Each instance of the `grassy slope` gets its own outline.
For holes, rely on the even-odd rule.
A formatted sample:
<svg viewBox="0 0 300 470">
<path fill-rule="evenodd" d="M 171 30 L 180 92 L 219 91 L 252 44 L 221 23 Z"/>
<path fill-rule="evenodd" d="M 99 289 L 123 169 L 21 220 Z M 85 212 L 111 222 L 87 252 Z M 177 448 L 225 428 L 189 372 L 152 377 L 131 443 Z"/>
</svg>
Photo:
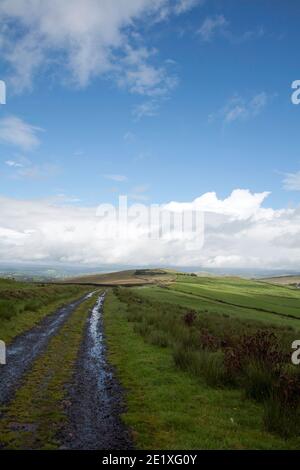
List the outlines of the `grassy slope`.
<svg viewBox="0 0 300 470">
<path fill-rule="evenodd" d="M 8 344 L 13 338 L 37 324 L 43 317 L 53 312 L 62 305 L 82 296 L 86 292 L 91 290 L 91 288 L 78 286 L 65 286 L 23 283 L 6 280 L 0 280 L 0 339 L 5 341 Z"/>
<path fill-rule="evenodd" d="M 136 291 L 142 297 L 178 305 L 204 312 L 223 314 L 235 318 L 240 318 L 246 321 L 250 320 L 259 321 L 269 324 L 290 327 L 296 329 L 300 329 L 300 308 L 300 291 L 286 287 L 278 286 L 273 286 L 260 282 L 241 280 L 243 279 L 213 278 L 196 278 L 185 276 L 178 276 L 177 282 L 168 286 L 168 288 L 150 287 L 146 289 L 137 289 Z M 296 318 L 289 318 L 290 315 Z"/>
<path fill-rule="evenodd" d="M 127 411 L 123 419 L 132 429 L 137 448 L 150 449 L 284 449 L 299 447 L 299 440 L 284 440 L 264 431 L 262 427 L 262 408 L 249 400 L 245 403 L 239 390 L 215 389 L 211 388 L 190 375 L 175 368 L 170 349 L 157 347 L 147 343 L 134 330 L 133 324 L 128 322 L 126 316 L 126 304 L 120 302 L 114 294 L 110 293 L 105 303 L 105 325 L 111 360 L 116 367 L 121 381 L 127 391 Z"/>
<path fill-rule="evenodd" d="M 75 362 L 82 338 L 82 334 L 89 310 L 95 302 L 95 296 L 80 305 L 57 334 L 51 340 L 45 353 L 36 360 L 31 371 L 25 377 L 24 382 L 18 390 L 15 397 L 5 409 L 6 413 L 0 423 L 0 445 L 10 449 L 54 449 L 60 446 L 58 436 L 66 421 L 65 407 L 68 403 L 66 399 L 66 384 L 70 382 Z"/>
<path fill-rule="evenodd" d="M 238 278 L 233 280 L 224 278 L 191 278 L 184 276 L 178 276 L 178 282 L 174 285 L 174 289 L 178 289 L 180 291 L 194 294 L 217 301 L 233 305 L 265 311 L 296 316 L 300 318 L 300 291 L 295 289 L 271 285 L 261 282 L 239 279 Z"/>
</svg>

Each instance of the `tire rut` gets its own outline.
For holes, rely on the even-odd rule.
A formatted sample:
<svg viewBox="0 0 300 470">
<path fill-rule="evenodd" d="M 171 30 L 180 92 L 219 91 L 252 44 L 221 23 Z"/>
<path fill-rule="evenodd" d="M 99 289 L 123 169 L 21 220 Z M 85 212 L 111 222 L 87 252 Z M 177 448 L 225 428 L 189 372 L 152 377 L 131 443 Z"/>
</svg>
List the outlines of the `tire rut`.
<svg viewBox="0 0 300 470">
<path fill-rule="evenodd" d="M 51 338 L 58 332 L 61 327 L 78 306 L 93 295 L 94 291 L 69 304 L 59 309 L 53 314 L 47 316 L 35 327 L 17 337 L 7 348 L 6 357 L 6 365 L 0 366 L 0 404 L 5 404 L 11 400 L 16 390 L 21 383 L 24 375 L 34 361 L 46 348 Z"/>
</svg>

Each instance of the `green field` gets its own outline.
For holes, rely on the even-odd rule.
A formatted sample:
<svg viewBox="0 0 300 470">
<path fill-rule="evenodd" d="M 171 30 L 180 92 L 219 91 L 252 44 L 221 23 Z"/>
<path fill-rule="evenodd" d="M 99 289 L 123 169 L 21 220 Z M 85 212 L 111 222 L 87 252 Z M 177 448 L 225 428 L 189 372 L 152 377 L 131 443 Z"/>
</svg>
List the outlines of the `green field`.
<svg viewBox="0 0 300 470">
<path fill-rule="evenodd" d="M 120 303 L 116 297 L 111 294 L 105 308 L 107 337 L 110 348 L 110 358 L 117 368 L 120 380 L 127 390 L 127 411 L 124 417 L 126 424 L 131 427 L 137 447 L 143 449 L 286 449 L 300 448 L 300 439 L 284 440 L 264 431 L 262 425 L 262 408 L 250 400 L 246 405 L 239 390 L 216 389 L 208 387 L 202 380 L 182 371 L 176 370 L 170 349 L 157 346 L 145 341 L 134 329 L 133 325 L 126 320 L 126 304 Z"/>
<path fill-rule="evenodd" d="M 300 400 L 293 401 L 291 392 L 288 399 L 283 400 L 287 383 L 292 383 L 295 390 L 299 390 L 300 374 L 297 367 L 291 365 L 291 342 L 300 338 L 300 292 L 296 289 L 235 278 L 207 278 L 178 275 L 176 282 L 163 287 L 151 286 L 127 289 L 119 288 L 110 293 L 105 305 L 105 322 L 111 360 L 117 368 L 121 382 L 127 391 L 127 411 L 123 418 L 131 428 L 138 448 L 205 449 L 271 449 L 300 448 Z M 240 362 L 238 371 L 230 367 L 231 353 L 233 364 L 238 356 Z"/>
<path fill-rule="evenodd" d="M 268 313 L 276 313 L 280 315 L 291 316 L 300 318 L 300 290 L 289 288 L 285 288 L 261 282 L 250 281 L 236 278 L 235 279 L 217 278 L 213 279 L 209 278 L 190 278 L 186 276 L 178 276 L 178 280 L 173 287 L 174 290 L 199 296 L 201 298 L 218 303 L 223 303 L 227 305 L 251 309 Z"/>
<path fill-rule="evenodd" d="M 213 278 L 195 277 L 179 275 L 176 282 L 169 284 L 162 289 L 156 286 L 135 290 L 142 297 L 192 308 L 200 312 L 218 313 L 245 320 L 255 320 L 281 326 L 289 326 L 300 330 L 300 291 L 294 288 L 271 285 L 263 282 L 246 280 L 238 278 Z"/>
</svg>

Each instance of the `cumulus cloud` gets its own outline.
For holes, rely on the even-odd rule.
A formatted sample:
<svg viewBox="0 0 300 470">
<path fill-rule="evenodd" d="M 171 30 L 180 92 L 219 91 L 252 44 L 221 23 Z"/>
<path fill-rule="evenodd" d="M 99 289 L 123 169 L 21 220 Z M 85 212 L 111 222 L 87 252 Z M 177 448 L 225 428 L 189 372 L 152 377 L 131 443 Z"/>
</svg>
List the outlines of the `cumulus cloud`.
<svg viewBox="0 0 300 470">
<path fill-rule="evenodd" d="M 146 238 L 147 227 L 141 226 L 135 230 L 135 239 L 105 237 L 110 221 L 96 216 L 96 208 L 68 205 L 64 205 L 61 200 L 59 205 L 52 201 L 24 201 L 5 198 L 0 198 L 0 257 L 2 261 L 33 261 L 42 260 L 46 262 L 77 263 L 104 265 L 112 264 L 125 265 L 161 265 L 217 267 L 277 268 L 286 269 L 298 268 L 300 260 L 300 209 L 276 209 L 265 207 L 269 192 L 253 193 L 247 190 L 236 189 L 226 199 L 221 199 L 214 193 L 206 193 L 190 202 L 181 203 L 175 201 L 165 204 L 164 208 L 175 212 L 197 208 L 205 213 L 205 223 L 204 246 L 190 250 L 186 239 L 171 240 L 165 239 L 150 240 Z"/>
<path fill-rule="evenodd" d="M 262 204 L 269 195 L 269 192 L 256 193 L 252 193 L 248 190 L 241 189 L 237 189 L 232 191 L 229 197 L 222 200 L 218 199 L 216 192 L 209 192 L 197 198 L 192 203 L 185 203 L 171 202 L 165 206 L 168 209 L 174 211 L 196 209 L 200 211 L 223 215 L 233 219 L 234 220 L 244 220 L 250 217 L 256 219 L 262 216 L 266 218 L 268 213 L 271 216 L 275 215 L 273 209 L 266 209 L 262 207 Z"/>
<path fill-rule="evenodd" d="M 40 142 L 38 137 L 38 133 L 43 130 L 42 129 L 25 122 L 25 121 L 18 117 L 14 116 L 10 116 L 0 119 L 0 142 L 6 144 L 12 145 L 12 146 L 20 148 L 22 150 L 32 150 L 38 146 Z"/>
</svg>

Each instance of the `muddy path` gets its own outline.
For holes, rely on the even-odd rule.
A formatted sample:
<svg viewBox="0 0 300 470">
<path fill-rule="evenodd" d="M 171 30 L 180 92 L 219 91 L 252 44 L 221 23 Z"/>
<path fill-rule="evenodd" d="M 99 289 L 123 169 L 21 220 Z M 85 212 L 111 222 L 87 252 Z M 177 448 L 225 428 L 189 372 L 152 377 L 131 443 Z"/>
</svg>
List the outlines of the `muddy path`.
<svg viewBox="0 0 300 470">
<path fill-rule="evenodd" d="M 19 336 L 7 347 L 7 355 L 6 360 L 7 364 L 0 366 L 0 404 L 7 403 L 12 398 L 14 393 L 20 384 L 24 374 L 31 366 L 33 362 L 46 348 L 51 338 L 57 333 L 60 328 L 79 305 L 94 294 L 90 293 L 75 301 L 61 308 L 54 313 L 46 317 L 36 326 L 30 330 Z"/>
<path fill-rule="evenodd" d="M 70 405 L 67 409 L 69 424 L 62 437 L 62 448 L 93 450 L 97 449 L 114 450 L 132 449 L 132 443 L 128 432 L 120 420 L 120 414 L 124 410 L 122 390 L 107 359 L 105 340 L 103 329 L 103 320 L 102 316 L 105 294 L 102 294 L 98 299 L 88 319 L 72 382 L 68 387 L 69 401 Z"/>
</svg>

